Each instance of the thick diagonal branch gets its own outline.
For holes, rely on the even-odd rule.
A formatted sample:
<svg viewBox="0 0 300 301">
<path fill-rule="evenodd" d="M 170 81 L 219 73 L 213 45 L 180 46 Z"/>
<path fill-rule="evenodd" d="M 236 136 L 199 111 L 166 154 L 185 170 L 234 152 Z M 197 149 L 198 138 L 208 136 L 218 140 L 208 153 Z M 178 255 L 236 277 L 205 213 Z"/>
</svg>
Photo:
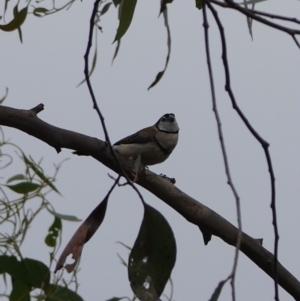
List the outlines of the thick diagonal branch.
<svg viewBox="0 0 300 301">
<path fill-rule="evenodd" d="M 59 151 L 63 148 L 74 150 L 91 156 L 103 164 L 118 173 L 119 169 L 105 143 L 101 140 L 74 132 L 62 129 L 51 125 L 38 118 L 34 110 L 21 110 L 0 106 L 0 125 L 6 126 L 18 129 L 43 141 Z M 204 205 L 189 196 L 165 179 L 148 170 L 139 174 L 138 184 L 152 193 L 175 210 L 187 220 L 191 223 L 203 226 L 209 230 L 212 234 L 219 237 L 227 243 L 235 247 L 238 235 L 238 229 L 218 214 Z M 258 243 L 259 242 L 243 232 L 240 250 L 272 278 L 274 278 L 274 256 Z M 300 300 L 300 282 L 287 270 L 278 262 L 278 284 L 297 300 Z M 125 171 L 130 175 L 133 171 L 134 167 L 132 163 L 120 157 L 120 161 Z"/>
</svg>

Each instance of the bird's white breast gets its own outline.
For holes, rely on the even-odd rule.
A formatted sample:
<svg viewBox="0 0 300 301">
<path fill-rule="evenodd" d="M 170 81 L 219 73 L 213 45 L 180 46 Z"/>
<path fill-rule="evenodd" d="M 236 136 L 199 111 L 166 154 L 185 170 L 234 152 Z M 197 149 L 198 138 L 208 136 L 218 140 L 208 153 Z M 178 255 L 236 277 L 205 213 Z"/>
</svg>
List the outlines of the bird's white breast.
<svg viewBox="0 0 300 301">
<path fill-rule="evenodd" d="M 177 144 L 178 140 L 178 134 L 172 134 L 161 132 L 156 133 L 156 138 L 161 147 L 154 141 L 146 143 L 138 143 L 126 144 L 114 145 L 113 147 L 115 151 L 128 158 L 135 158 L 139 155 L 141 155 L 141 160 L 142 164 L 147 165 L 152 165 L 160 163 L 166 160 L 173 150 Z"/>
</svg>

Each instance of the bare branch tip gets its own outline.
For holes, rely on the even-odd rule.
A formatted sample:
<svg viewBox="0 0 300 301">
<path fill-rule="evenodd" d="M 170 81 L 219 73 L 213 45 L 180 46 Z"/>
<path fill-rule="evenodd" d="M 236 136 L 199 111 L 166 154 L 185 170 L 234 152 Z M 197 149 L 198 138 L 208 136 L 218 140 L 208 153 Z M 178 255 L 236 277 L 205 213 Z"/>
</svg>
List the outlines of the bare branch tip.
<svg viewBox="0 0 300 301">
<path fill-rule="evenodd" d="M 40 104 L 35 107 L 29 110 L 32 112 L 36 115 L 40 112 L 44 110 L 44 104 L 40 103 L 42 104 Z"/>
</svg>

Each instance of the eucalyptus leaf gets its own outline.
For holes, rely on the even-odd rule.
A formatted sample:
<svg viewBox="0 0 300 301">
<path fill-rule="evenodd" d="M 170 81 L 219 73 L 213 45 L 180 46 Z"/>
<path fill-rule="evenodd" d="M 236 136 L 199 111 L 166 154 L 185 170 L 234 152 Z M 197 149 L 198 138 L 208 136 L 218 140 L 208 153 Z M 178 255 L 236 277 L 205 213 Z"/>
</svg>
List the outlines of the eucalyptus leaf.
<svg viewBox="0 0 300 301">
<path fill-rule="evenodd" d="M 77 222 L 82 220 L 77 217 L 73 215 L 71 215 L 61 214 L 51 210 L 52 209 L 47 208 L 47 209 L 49 212 L 50 213 L 54 216 L 60 219 L 70 221 Z"/>
<path fill-rule="evenodd" d="M 128 29 L 132 21 L 137 1 L 138 0 L 123 0 L 122 4 L 121 5 L 121 9 L 119 25 L 117 31 L 114 41 L 114 42 L 119 40 L 124 36 Z"/>
<path fill-rule="evenodd" d="M 110 3 L 106 3 L 102 9 L 100 13 L 100 16 L 104 15 L 109 9 L 112 3 L 113 2 L 108 2 Z"/>
<path fill-rule="evenodd" d="M 21 26 L 24 22 L 27 16 L 28 7 L 23 8 L 19 13 L 18 11 L 17 4 L 14 9 L 14 19 L 9 23 L 4 25 L 0 25 L 0 29 L 7 32 L 13 31 L 21 27 Z"/>
<path fill-rule="evenodd" d="M 203 0 L 195 0 L 196 4 L 196 9 L 197 7 L 200 11 L 203 7 Z"/>
<path fill-rule="evenodd" d="M 129 257 L 128 268 L 128 275 L 132 290 L 139 299 L 145 301 L 149 301 L 158 300 L 161 295 L 170 276 L 176 261 L 176 244 L 173 232 L 170 226 L 162 214 L 155 209 L 144 203 L 144 217 L 136 240 Z"/>
<path fill-rule="evenodd" d="M 46 15 L 49 10 L 43 7 L 38 7 L 33 10 L 33 14 L 37 17 L 42 17 Z"/>
<path fill-rule="evenodd" d="M 167 68 L 169 62 L 171 51 L 171 35 L 170 28 L 168 20 L 167 8 L 165 8 L 163 12 L 164 22 L 165 26 L 167 30 L 167 41 L 168 51 L 165 63 L 165 66 L 163 70 L 158 73 L 155 79 L 152 83 L 148 88 L 148 90 L 155 86 L 160 80 L 164 74 Z"/>
<path fill-rule="evenodd" d="M 23 182 L 13 185 L 5 185 L 13 191 L 20 194 L 27 194 L 36 190 L 42 187 L 38 184 L 30 182 Z"/>
<path fill-rule="evenodd" d="M 24 153 L 22 153 L 22 156 L 25 163 L 28 166 L 35 172 L 38 177 L 55 191 L 60 194 L 56 187 L 53 184 L 43 173 L 35 163 L 28 159 Z"/>
</svg>

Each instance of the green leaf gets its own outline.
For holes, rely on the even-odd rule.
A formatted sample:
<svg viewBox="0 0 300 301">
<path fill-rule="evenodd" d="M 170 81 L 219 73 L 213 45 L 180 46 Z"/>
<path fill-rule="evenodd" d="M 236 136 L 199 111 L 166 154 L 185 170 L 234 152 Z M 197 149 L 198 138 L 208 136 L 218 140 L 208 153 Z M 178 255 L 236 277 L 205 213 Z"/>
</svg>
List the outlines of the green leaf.
<svg viewBox="0 0 300 301">
<path fill-rule="evenodd" d="M 19 13 L 18 11 L 17 4 L 14 9 L 14 14 L 15 16 L 13 20 L 9 23 L 4 25 L 0 25 L 0 29 L 4 31 L 9 32 L 18 29 L 24 22 L 26 18 L 27 14 L 28 7 L 23 8 Z"/>
<path fill-rule="evenodd" d="M 45 8 L 41 7 L 38 7 L 33 10 L 33 14 L 37 17 L 42 17 L 46 15 L 49 10 Z"/>
<path fill-rule="evenodd" d="M 221 281 L 216 288 L 212 296 L 209 300 L 210 301 L 217 301 L 219 297 L 223 287 L 226 282 L 227 281 Z"/>
<path fill-rule="evenodd" d="M 13 185 L 5 185 L 13 191 L 20 194 L 27 194 L 36 190 L 41 187 L 39 184 L 28 182 L 23 182 Z"/>
<path fill-rule="evenodd" d="M 165 8 L 163 12 L 164 19 L 164 23 L 167 30 L 167 41 L 168 51 L 167 55 L 164 69 L 158 73 L 154 81 L 148 88 L 148 90 L 155 86 L 160 80 L 164 74 L 167 68 L 169 62 L 171 50 L 171 37 L 170 28 L 168 20 L 167 8 Z"/>
<path fill-rule="evenodd" d="M 6 90 L 5 95 L 1 98 L 0 99 L 0 105 L 3 103 L 6 98 L 8 94 L 9 89 L 6 87 Z"/>
<path fill-rule="evenodd" d="M 110 3 L 106 3 L 102 9 L 100 15 L 101 16 L 105 14 L 109 9 L 112 3 L 113 2 L 108 2 Z"/>
<path fill-rule="evenodd" d="M 114 42 L 120 40 L 124 35 L 127 31 L 131 23 L 134 13 L 135 8 L 136 6 L 137 0 L 123 0 L 121 4 L 121 9 L 119 25 L 114 41 Z"/>
<path fill-rule="evenodd" d="M 30 291 L 31 291 L 30 287 L 22 282 L 13 280 L 13 286 L 12 291 L 10 295 L 10 301 L 30 301 Z"/>
<path fill-rule="evenodd" d="M 10 274 L 14 281 L 18 281 L 28 286 L 29 287 L 47 289 L 49 285 L 50 277 L 50 272 L 47 266 L 43 263 L 39 261 L 32 259 L 26 258 L 22 261 L 18 261 L 16 257 L 12 256 L 2 255 L 0 258 L 0 274 L 5 273 Z"/>
<path fill-rule="evenodd" d="M 112 65 L 119 51 L 121 43 L 121 40 L 118 40 L 117 43 L 116 47 L 112 61 Z"/>
<path fill-rule="evenodd" d="M 144 218 L 139 233 L 129 257 L 128 268 L 128 275 L 132 290 L 139 299 L 145 301 L 149 301 L 158 300 L 161 295 L 170 276 L 176 260 L 176 244 L 173 232 L 170 226 L 162 214 L 147 204 L 144 204 Z"/>
<path fill-rule="evenodd" d="M 57 243 L 57 238 L 58 238 L 60 233 L 62 229 L 62 226 L 61 219 L 57 217 L 55 217 L 54 221 L 51 226 L 50 226 L 48 230 L 48 234 L 45 239 L 45 243 L 50 247 L 55 247 Z"/>
<path fill-rule="evenodd" d="M 17 259 L 15 256 L 0 255 L 0 274 L 8 273 L 15 281 L 19 281 L 23 283 L 27 283 L 27 278 L 26 271 L 19 261 Z"/>
<path fill-rule="evenodd" d="M 19 180 L 24 180 L 27 178 L 22 174 L 18 174 L 8 179 L 6 183 L 8 183 Z"/>
<path fill-rule="evenodd" d="M 45 290 L 48 289 L 49 284 L 50 280 L 50 273 L 49 269 L 43 262 L 36 260 L 28 258 L 25 258 L 21 263 L 25 266 L 26 270 L 27 280 L 31 288 L 32 287 L 37 288 L 41 288 Z"/>
<path fill-rule="evenodd" d="M 60 219 L 70 221 L 77 222 L 82 220 L 77 217 L 72 215 L 61 214 L 51 210 L 52 209 L 47 208 L 47 209 L 49 212 L 50 213 L 54 216 Z"/>
<path fill-rule="evenodd" d="M 203 0 L 197 0 L 195 1 L 196 3 L 196 9 L 197 7 L 200 11 L 203 7 Z"/>
<path fill-rule="evenodd" d="M 21 27 L 20 27 L 16 30 L 18 30 L 19 38 L 22 44 L 23 42 L 23 40 Z"/>
<path fill-rule="evenodd" d="M 49 285 L 49 289 L 46 292 L 47 296 L 46 301 L 62 301 L 66 300 L 79 301 L 83 301 L 83 300 L 76 292 L 72 291 L 65 287 L 63 287 L 56 285 Z"/>
<path fill-rule="evenodd" d="M 42 181 L 52 188 L 55 191 L 60 194 L 56 187 L 53 184 L 47 177 L 43 174 L 35 163 L 28 159 L 24 153 L 22 153 L 23 159 L 26 165 L 30 167 Z"/>
</svg>

